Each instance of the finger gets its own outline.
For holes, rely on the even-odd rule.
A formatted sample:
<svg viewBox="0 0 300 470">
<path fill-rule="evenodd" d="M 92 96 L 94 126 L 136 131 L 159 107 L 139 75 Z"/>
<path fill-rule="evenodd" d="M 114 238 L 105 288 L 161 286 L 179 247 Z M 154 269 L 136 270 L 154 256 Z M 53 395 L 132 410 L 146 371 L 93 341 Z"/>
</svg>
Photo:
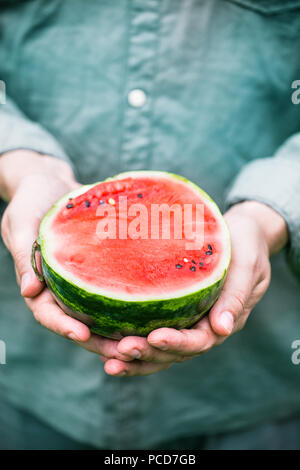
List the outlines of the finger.
<svg viewBox="0 0 300 470">
<path fill-rule="evenodd" d="M 152 374 L 160 371 L 165 370 L 171 366 L 171 364 L 157 364 L 149 362 L 138 361 L 126 362 L 120 361 L 116 359 L 110 359 L 105 362 L 104 367 L 105 372 L 109 375 L 117 376 L 122 377 L 143 376 Z"/>
<path fill-rule="evenodd" d="M 49 291 L 45 289 L 42 293 L 33 299 L 26 298 L 25 301 L 33 313 L 34 317 L 41 325 L 57 334 L 75 341 L 80 341 L 84 342 L 89 340 L 91 334 L 89 328 L 85 325 L 69 316 L 62 311 L 55 302 Z"/>
<path fill-rule="evenodd" d="M 207 351 L 215 345 L 220 343 L 222 340 L 212 329 L 210 325 L 207 316 L 197 323 L 194 328 L 188 329 L 177 330 L 169 328 L 163 328 L 152 331 L 148 337 L 148 342 L 154 347 L 166 351 L 178 354 L 182 356 L 197 355 Z"/>
<path fill-rule="evenodd" d="M 117 358 L 125 361 L 130 359 L 118 352 L 117 345 L 118 341 L 91 334 L 89 328 L 82 323 L 65 314 L 56 304 L 49 291 L 45 290 L 44 292 L 34 299 L 26 299 L 26 302 L 31 309 L 37 321 L 50 330 L 60 335 L 72 340 L 77 344 L 89 351 L 106 357 L 106 358 Z"/>
<path fill-rule="evenodd" d="M 119 342 L 117 347 L 118 351 L 130 359 L 138 359 L 143 361 L 159 363 L 163 363 L 178 362 L 182 360 L 182 358 L 175 354 L 161 351 L 156 348 L 152 347 L 148 342 L 146 338 L 134 336 L 129 336 L 124 338 Z"/>
<path fill-rule="evenodd" d="M 223 290 L 219 299 L 212 308 L 209 314 L 209 318 L 212 328 L 216 334 L 223 336 L 228 336 L 241 326 L 239 325 L 244 322 L 246 314 L 249 313 L 247 310 L 248 299 L 250 298 L 253 284 L 252 280 L 253 278 L 251 269 L 244 266 L 239 266 L 232 262 Z"/>
<path fill-rule="evenodd" d="M 123 361 L 130 361 L 133 359 L 125 355 L 118 351 L 118 341 L 100 336 L 92 333 L 90 337 L 86 342 L 74 341 L 79 345 L 83 347 L 89 351 L 100 355 L 100 357 L 103 357 L 103 360 L 106 360 L 114 358 Z"/>
</svg>

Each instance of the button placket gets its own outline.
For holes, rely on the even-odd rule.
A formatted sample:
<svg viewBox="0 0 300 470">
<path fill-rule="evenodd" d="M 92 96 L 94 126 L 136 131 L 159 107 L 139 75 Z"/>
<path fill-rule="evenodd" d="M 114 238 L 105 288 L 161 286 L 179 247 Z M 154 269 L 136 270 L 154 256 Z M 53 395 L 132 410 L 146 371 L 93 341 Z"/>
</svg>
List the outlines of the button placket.
<svg viewBox="0 0 300 470">
<path fill-rule="evenodd" d="M 123 138 L 121 148 L 121 153 L 122 167 L 128 170 L 133 169 L 144 169 L 148 167 L 151 149 L 151 132 L 153 89 L 155 76 L 159 23 L 159 10 L 160 4 L 159 0 L 133 0 L 129 3 L 131 5 L 129 30 L 130 34 L 128 51 L 127 74 L 127 79 L 124 100 L 126 100 L 123 121 Z"/>
</svg>

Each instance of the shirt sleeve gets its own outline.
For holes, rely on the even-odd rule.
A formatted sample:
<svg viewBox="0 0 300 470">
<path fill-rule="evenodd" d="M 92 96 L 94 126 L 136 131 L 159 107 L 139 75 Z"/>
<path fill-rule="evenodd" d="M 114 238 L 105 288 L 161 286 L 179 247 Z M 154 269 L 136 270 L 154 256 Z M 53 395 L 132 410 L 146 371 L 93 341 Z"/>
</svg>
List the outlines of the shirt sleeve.
<svg viewBox="0 0 300 470">
<path fill-rule="evenodd" d="M 234 204 L 247 200 L 255 200 L 266 204 L 278 212 L 285 220 L 287 224 L 289 232 L 289 242 L 286 248 L 287 259 L 291 268 L 296 275 L 300 278 L 300 132 L 289 138 L 278 150 L 274 156 L 255 160 L 246 165 L 238 175 L 228 192 L 226 200 L 226 204 L 227 208 Z"/>
<path fill-rule="evenodd" d="M 18 107 L 12 100 L 6 97 L 6 102 L 0 105 L 0 154 L 9 151 L 19 149 L 26 149 L 35 151 L 39 153 L 57 157 L 70 163 L 71 165 L 71 162 L 60 143 L 45 129 L 37 123 L 29 119 Z"/>
</svg>

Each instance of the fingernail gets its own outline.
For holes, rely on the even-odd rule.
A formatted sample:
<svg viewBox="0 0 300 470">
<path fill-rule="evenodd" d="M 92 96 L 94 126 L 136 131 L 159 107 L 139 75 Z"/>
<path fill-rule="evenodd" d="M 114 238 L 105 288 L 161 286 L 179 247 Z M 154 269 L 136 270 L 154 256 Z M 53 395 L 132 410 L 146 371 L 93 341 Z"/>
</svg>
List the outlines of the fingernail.
<svg viewBox="0 0 300 470">
<path fill-rule="evenodd" d="M 21 283 L 21 292 L 24 292 L 30 283 L 31 281 L 31 276 L 29 272 L 27 272 L 22 276 Z"/>
<path fill-rule="evenodd" d="M 67 336 L 68 338 L 74 341 L 80 341 L 80 339 L 73 333 L 69 333 Z"/>
<path fill-rule="evenodd" d="M 168 349 L 168 344 L 164 341 L 155 346 L 158 348 L 164 351 Z"/>
<path fill-rule="evenodd" d="M 227 334 L 229 334 L 232 332 L 234 325 L 234 318 L 232 314 L 228 311 L 223 311 L 220 317 L 220 323 L 222 327 L 226 330 Z"/>
<path fill-rule="evenodd" d="M 130 356 L 136 359 L 139 359 L 141 356 L 141 352 L 139 350 L 135 349 L 134 348 L 130 354 Z"/>
</svg>

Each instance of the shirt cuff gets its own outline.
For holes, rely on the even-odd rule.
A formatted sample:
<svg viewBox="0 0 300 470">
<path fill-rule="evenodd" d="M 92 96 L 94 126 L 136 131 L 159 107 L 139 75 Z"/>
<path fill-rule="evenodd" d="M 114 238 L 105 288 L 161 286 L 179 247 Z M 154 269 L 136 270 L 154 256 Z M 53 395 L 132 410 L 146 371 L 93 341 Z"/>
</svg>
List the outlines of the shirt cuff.
<svg viewBox="0 0 300 470">
<path fill-rule="evenodd" d="M 278 157 L 258 159 L 246 165 L 235 180 L 226 197 L 226 207 L 228 208 L 234 204 L 247 200 L 253 200 L 264 203 L 279 213 L 285 220 L 287 224 L 289 233 L 289 242 L 286 248 L 286 252 L 289 264 L 294 273 L 300 277 L 300 147 L 299 150 L 299 158 L 284 158 Z"/>
<path fill-rule="evenodd" d="M 43 127 L 29 119 L 22 112 L 11 100 L 7 99 L 6 104 L 0 105 L 0 154 L 10 151 L 20 149 L 25 149 L 35 151 L 42 154 L 46 154 L 67 161 L 70 165 L 71 162 L 63 148 L 51 134 Z"/>
</svg>

